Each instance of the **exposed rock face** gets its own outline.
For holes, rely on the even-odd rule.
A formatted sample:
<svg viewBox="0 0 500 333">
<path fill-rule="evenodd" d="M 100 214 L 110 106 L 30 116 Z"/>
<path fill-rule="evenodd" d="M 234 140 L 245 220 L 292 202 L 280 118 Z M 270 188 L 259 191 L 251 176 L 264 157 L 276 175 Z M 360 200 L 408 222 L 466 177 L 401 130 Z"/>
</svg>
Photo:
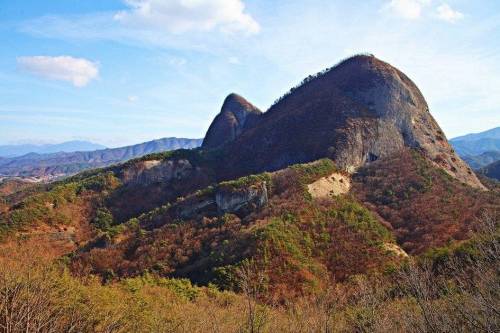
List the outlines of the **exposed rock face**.
<svg viewBox="0 0 500 333">
<path fill-rule="evenodd" d="M 228 213 L 238 214 L 244 216 L 265 206 L 268 202 L 268 192 L 266 182 L 261 182 L 247 187 L 235 188 L 218 188 L 208 195 L 196 196 L 190 197 L 179 203 L 172 209 L 172 217 L 177 218 L 179 217 L 185 219 L 193 218 L 198 215 L 213 216 Z"/>
<path fill-rule="evenodd" d="M 256 122 L 258 117 L 262 112 L 242 97 L 233 93 L 226 97 L 220 113 L 216 117 L 209 128 L 203 142 L 202 146 L 209 149 L 216 148 L 226 143 L 234 141 L 241 133 L 245 129 L 252 127 Z"/>
<path fill-rule="evenodd" d="M 260 209 L 266 205 L 269 200 L 266 182 L 262 182 L 247 187 L 237 188 L 218 188 L 212 193 L 208 195 L 198 197 L 194 196 L 179 203 L 172 209 L 172 216 L 175 218 L 189 219 L 201 214 L 207 216 L 221 215 L 227 213 L 238 214 L 243 216 Z"/>
<path fill-rule="evenodd" d="M 294 89 L 266 112 L 259 117 L 259 121 L 252 127 L 243 127 L 241 134 L 230 136 L 232 143 L 224 146 L 224 158 L 221 165 L 225 177 L 229 178 L 244 174 L 281 169 L 291 164 L 307 162 L 326 157 L 331 158 L 340 167 L 351 172 L 364 164 L 393 154 L 406 147 L 418 149 L 437 166 L 459 180 L 477 188 L 484 188 L 470 168 L 455 154 L 440 128 L 429 112 L 428 105 L 416 85 L 404 74 L 390 65 L 372 56 L 362 55 L 350 58 L 329 70 L 307 80 L 299 87 Z M 216 126 L 221 121 L 217 117 L 211 128 Z M 210 130 L 206 137 L 213 135 Z"/>
<path fill-rule="evenodd" d="M 245 210 L 251 211 L 262 207 L 268 203 L 268 194 L 266 184 L 266 182 L 262 182 L 255 185 L 253 185 L 247 188 L 232 190 L 220 190 L 216 192 L 215 200 L 218 208 L 221 213 L 236 213 Z"/>
<path fill-rule="evenodd" d="M 188 199 L 184 202 L 179 203 L 172 211 L 172 216 L 181 218 L 182 219 L 190 219 L 194 217 L 199 214 L 203 214 L 207 216 L 216 214 L 218 210 L 216 204 L 215 197 L 211 196 L 204 198 L 200 198 Z"/>
<path fill-rule="evenodd" d="M 124 184 L 135 184 L 146 185 L 158 182 L 168 182 L 175 178 L 179 179 L 186 176 L 194 169 L 188 160 L 181 159 L 179 160 L 151 160 L 134 163 L 131 167 L 124 169 L 121 178 Z"/>
</svg>

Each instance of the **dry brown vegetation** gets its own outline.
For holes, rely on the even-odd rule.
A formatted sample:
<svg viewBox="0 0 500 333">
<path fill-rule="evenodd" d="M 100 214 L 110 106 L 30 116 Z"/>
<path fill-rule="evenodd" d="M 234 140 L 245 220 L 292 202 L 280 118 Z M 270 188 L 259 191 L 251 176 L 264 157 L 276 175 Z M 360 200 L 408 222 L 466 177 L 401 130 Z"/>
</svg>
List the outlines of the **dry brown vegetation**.
<svg viewBox="0 0 500 333">
<path fill-rule="evenodd" d="M 269 302 L 279 302 L 313 293 L 325 287 L 332 279 L 343 281 L 352 275 L 385 270 L 400 262 L 401 258 L 386 250 L 384 244 L 393 242 L 391 234 L 369 212 L 350 197 L 325 198 L 320 200 L 312 199 L 306 185 L 333 172 L 335 168 L 331 161 L 324 160 L 317 163 L 308 165 L 298 165 L 271 175 L 252 176 L 220 184 L 224 187 L 241 187 L 250 186 L 249 182 L 267 179 L 270 190 L 270 199 L 266 208 L 245 214 L 226 214 L 222 216 L 202 213 L 193 218 L 181 220 L 170 213 L 176 211 L 175 207 L 156 210 L 147 215 L 128 223 L 128 228 L 113 237 L 97 240 L 94 246 L 79 251 L 72 261 L 72 271 L 79 275 L 98 274 L 105 280 L 136 276 L 148 272 L 170 277 L 184 277 L 201 284 L 215 283 L 222 289 L 238 290 L 236 270 L 249 259 L 255 260 L 266 278 L 266 291 L 261 297 Z M 199 197 L 213 191 L 199 191 Z"/>
<path fill-rule="evenodd" d="M 355 175 L 353 183 L 353 193 L 365 206 L 374 211 L 390 225 L 400 245 L 408 252 L 414 254 L 419 254 L 433 247 L 444 246 L 455 240 L 462 240 L 470 238 L 475 227 L 474 223 L 484 210 L 489 210 L 500 207 L 500 197 L 496 191 L 482 191 L 474 189 L 457 181 L 440 169 L 434 167 L 416 151 L 406 150 L 399 154 L 374 162 L 363 168 Z"/>
<path fill-rule="evenodd" d="M 265 208 L 223 215 L 211 210 L 183 220 L 176 216 L 178 205 L 197 201 L 214 194 L 214 187 L 209 187 L 122 223 L 115 219 L 106 200 L 121 187 L 114 174 L 107 172 L 53 185 L 51 191 L 30 196 L 1 217 L 11 225 L 34 232 L 44 227 L 75 227 L 75 216 L 81 216 L 93 229 L 75 253 L 63 258 L 55 243 L 33 238 L 21 243 L 7 242 L 0 249 L 0 332 L 279 332 L 493 332 L 499 329 L 498 215 L 485 216 L 481 225 L 476 222 L 483 212 L 498 207 L 498 191 L 479 192 L 459 183 L 432 167 L 415 152 L 406 152 L 384 162 L 376 161 L 355 176 L 352 194 L 314 200 L 307 190 L 307 185 L 338 170 L 329 159 L 306 165 L 297 165 L 275 173 L 250 176 L 216 185 L 228 189 L 244 188 L 265 181 L 269 192 L 269 202 Z M 424 253 L 418 257 L 402 257 L 388 250 L 387 244 L 395 245 L 393 236 L 413 254 Z"/>
<path fill-rule="evenodd" d="M 78 279 L 69 275 L 61 262 L 52 262 L 41 255 L 47 251 L 23 244 L 19 247 L 2 248 L 0 263 L 0 332 L 7 332 L 410 332 L 497 332 L 500 328 L 500 297 L 499 293 L 500 241 L 497 217 L 485 216 L 482 220 L 480 233 L 470 242 L 454 249 L 446 255 L 423 258 L 389 274 L 372 276 L 358 275 L 343 283 L 331 283 L 315 294 L 281 304 L 264 304 L 259 302 L 259 294 L 265 292 L 265 278 L 253 261 L 239 267 L 240 293 L 220 292 L 213 287 L 203 288 L 192 286 L 188 281 L 164 279 L 148 275 L 103 285 L 93 277 Z"/>
</svg>

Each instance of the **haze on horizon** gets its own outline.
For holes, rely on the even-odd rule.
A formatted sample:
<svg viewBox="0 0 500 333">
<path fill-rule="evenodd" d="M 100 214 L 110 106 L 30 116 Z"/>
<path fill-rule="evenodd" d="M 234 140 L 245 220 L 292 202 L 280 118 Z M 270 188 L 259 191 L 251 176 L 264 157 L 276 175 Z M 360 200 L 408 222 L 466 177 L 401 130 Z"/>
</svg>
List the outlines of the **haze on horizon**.
<svg viewBox="0 0 500 333">
<path fill-rule="evenodd" d="M 449 137 L 485 130 L 500 125 L 500 41 L 494 37 L 500 35 L 500 5 L 497 1 L 373 0 L 358 2 L 316 0 L 310 1 L 216 0 L 118 0 L 100 1 L 56 0 L 45 2 L 29 0 L 23 2 L 3 1 L 0 7 L 0 37 L 3 42 L 0 58 L 0 144 L 19 142 L 59 142 L 77 139 L 89 140 L 113 147 L 136 143 L 162 137 L 202 137 L 227 94 L 235 91 L 265 111 L 276 99 L 307 76 L 328 67 L 355 53 L 369 52 L 401 69 L 419 86 L 430 106 L 430 111 Z"/>
</svg>

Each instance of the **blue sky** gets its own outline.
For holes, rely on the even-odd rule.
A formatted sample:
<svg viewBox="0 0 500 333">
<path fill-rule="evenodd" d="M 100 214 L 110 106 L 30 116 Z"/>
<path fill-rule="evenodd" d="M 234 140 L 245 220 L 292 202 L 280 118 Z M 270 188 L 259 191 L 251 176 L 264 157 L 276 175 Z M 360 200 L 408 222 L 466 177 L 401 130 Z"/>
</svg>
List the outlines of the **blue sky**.
<svg viewBox="0 0 500 333">
<path fill-rule="evenodd" d="M 202 137 L 214 116 L 218 113 L 224 97 L 231 92 L 239 93 L 264 111 L 277 98 L 308 75 L 319 71 L 354 53 L 369 52 L 401 69 L 417 83 L 429 103 L 431 112 L 449 137 L 500 126 L 500 1 L 386 0 L 350 1 L 318 0 L 109 0 L 94 1 L 82 0 L 0 0 L 0 144 L 27 142 L 58 142 L 75 139 L 86 139 L 114 147 L 168 136 Z"/>
</svg>

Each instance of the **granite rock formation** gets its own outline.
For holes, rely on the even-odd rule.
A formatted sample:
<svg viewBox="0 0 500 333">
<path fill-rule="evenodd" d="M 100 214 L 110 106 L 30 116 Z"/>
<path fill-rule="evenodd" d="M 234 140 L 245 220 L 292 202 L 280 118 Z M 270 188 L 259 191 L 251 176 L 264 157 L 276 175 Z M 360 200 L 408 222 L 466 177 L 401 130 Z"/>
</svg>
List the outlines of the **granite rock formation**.
<svg viewBox="0 0 500 333">
<path fill-rule="evenodd" d="M 226 178 L 247 174 L 280 169 L 292 164 L 312 161 L 325 157 L 332 159 L 340 168 L 352 172 L 361 166 L 407 148 L 420 150 L 426 158 L 455 178 L 475 188 L 484 188 L 474 173 L 454 152 L 443 132 L 430 113 L 427 103 L 417 86 L 401 71 L 371 55 L 357 55 L 325 71 L 305 79 L 300 86 L 293 88 L 266 112 L 258 116 L 258 121 L 251 121 L 258 113 L 250 104 L 236 103 L 240 99 L 230 95 L 224 103 L 223 112 L 216 117 L 207 134 L 203 146 L 207 148 L 224 145 L 220 166 Z M 247 106 L 241 113 L 247 116 L 238 118 L 234 109 L 241 109 L 243 104 Z"/>
<path fill-rule="evenodd" d="M 220 113 L 215 118 L 208 130 L 203 142 L 202 147 L 209 149 L 216 148 L 233 141 L 246 129 L 251 128 L 256 122 L 261 113 L 261 111 L 242 97 L 233 93 L 226 97 Z"/>
</svg>

